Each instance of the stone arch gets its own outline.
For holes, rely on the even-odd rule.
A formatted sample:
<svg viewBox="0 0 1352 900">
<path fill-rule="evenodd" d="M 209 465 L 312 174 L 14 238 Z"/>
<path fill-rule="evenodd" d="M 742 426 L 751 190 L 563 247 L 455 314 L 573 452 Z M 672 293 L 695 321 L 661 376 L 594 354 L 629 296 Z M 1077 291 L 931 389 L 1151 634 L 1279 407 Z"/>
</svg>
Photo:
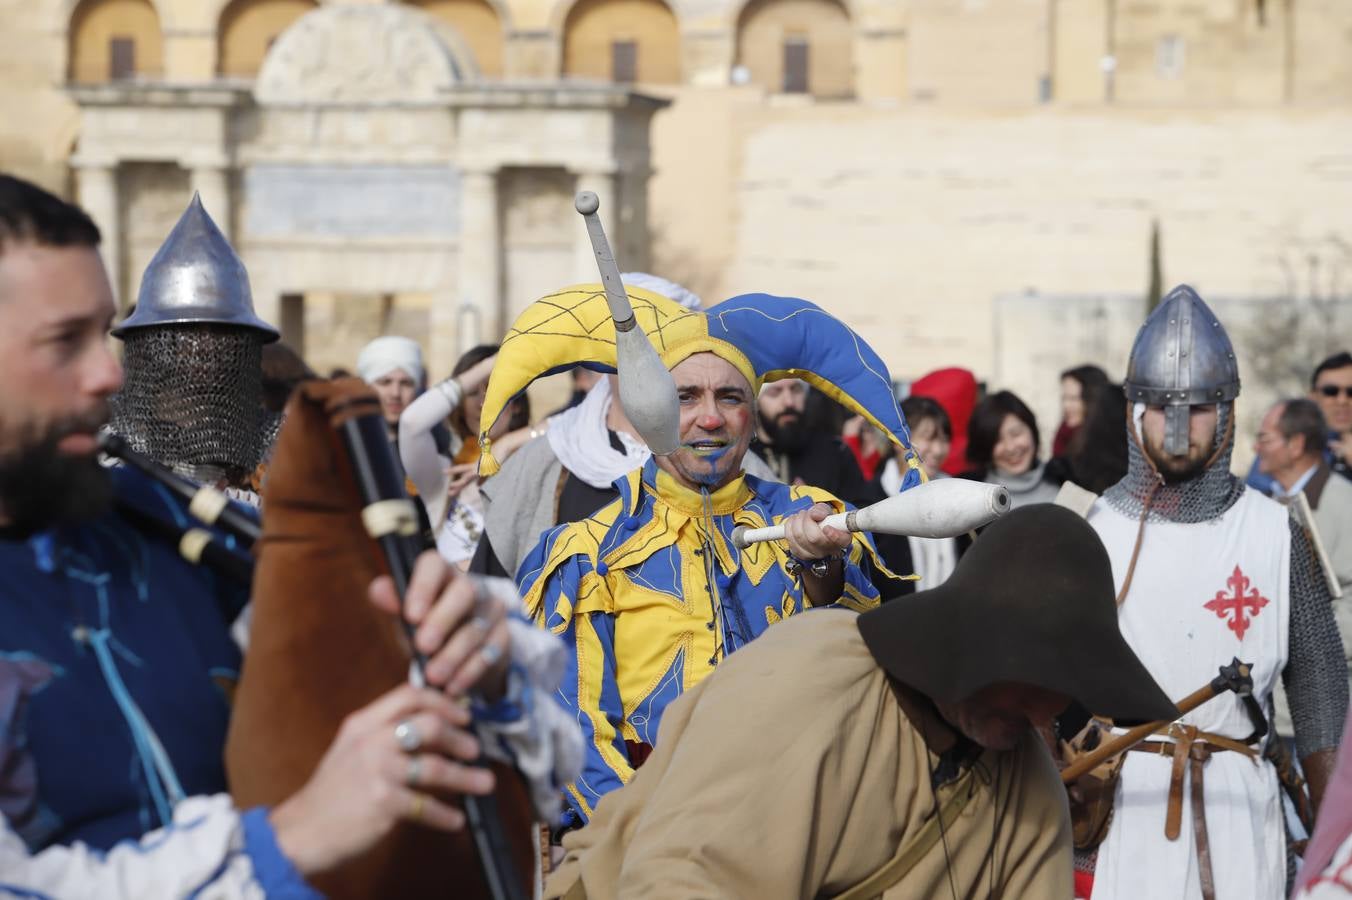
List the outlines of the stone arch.
<svg viewBox="0 0 1352 900">
<path fill-rule="evenodd" d="M 227 77 L 250 78 L 256 77 L 273 42 L 289 27 L 307 13 L 317 8 L 316 0 L 231 0 L 219 14 L 217 29 L 217 73 Z"/>
<path fill-rule="evenodd" d="M 680 34 L 675 12 L 662 0 L 577 0 L 567 11 L 562 23 L 562 72 L 563 76 L 656 84 L 675 84 L 680 82 Z"/>
<path fill-rule="evenodd" d="M 324 104 L 364 106 L 397 103 L 407 105 L 442 104 L 444 91 L 458 83 L 478 77 L 471 54 L 456 40 L 457 34 L 442 35 L 436 20 L 403 5 L 378 3 L 331 3 L 305 15 L 282 34 L 269 51 L 252 89 L 255 99 L 265 105 L 298 106 Z"/>
<path fill-rule="evenodd" d="M 73 82 L 94 83 L 134 78 L 151 78 L 163 75 L 163 36 L 158 10 L 149 0 L 82 0 L 72 10 L 67 26 L 68 77 Z"/>
<path fill-rule="evenodd" d="M 849 97 L 854 94 L 854 28 L 850 11 L 841 0 L 748 0 L 737 18 L 737 65 L 746 69 L 750 81 L 776 93 L 804 93 L 823 98 Z"/>
<path fill-rule="evenodd" d="M 407 4 L 422 10 L 438 22 L 453 28 L 474 57 L 480 73 L 490 77 L 499 77 L 503 74 L 505 37 L 510 25 L 504 7 L 492 0 L 404 0 Z"/>
</svg>

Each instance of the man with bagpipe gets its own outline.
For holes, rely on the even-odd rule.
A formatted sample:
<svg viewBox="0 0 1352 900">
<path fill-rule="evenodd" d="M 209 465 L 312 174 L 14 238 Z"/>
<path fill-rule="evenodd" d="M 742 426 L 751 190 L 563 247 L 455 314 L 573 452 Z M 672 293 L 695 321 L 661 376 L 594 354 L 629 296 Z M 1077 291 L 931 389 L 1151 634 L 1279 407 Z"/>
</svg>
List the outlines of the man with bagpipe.
<svg viewBox="0 0 1352 900">
<path fill-rule="evenodd" d="M 466 842 L 445 844 L 469 823 L 476 838 L 497 813 L 469 797 L 501 797 L 512 770 L 469 765 L 486 754 L 530 776 L 529 797 L 518 787 L 502 812 L 530 818 L 530 795 L 545 807 L 580 752 L 575 727 L 547 697 L 563 653 L 556 642 L 507 616 L 518 600 L 507 582 L 453 577 L 432 551 L 398 565 L 375 551 L 409 529 L 407 501 L 357 503 L 358 487 L 378 466 L 354 449 L 343 455 L 326 420 L 310 442 L 302 427 L 324 403 L 358 425 L 377 423 L 374 398 L 358 385 L 316 386 L 292 408 L 299 425 L 282 434 L 275 516 L 263 529 L 251 599 L 260 607 L 232 718 L 231 693 L 242 663 L 229 627 L 247 600 L 254 563 L 218 531 L 192 526 L 192 518 L 225 502 L 208 491 L 186 504 L 169 490 L 182 484 L 169 475 L 154 481 L 137 468 L 103 469 L 97 464 L 98 436 L 123 377 L 106 339 L 116 307 L 98 252 L 99 231 L 83 212 L 26 182 L 0 175 L 0 371 L 7 388 L 0 402 L 0 801 L 0 887 L 27 897 L 313 896 L 312 882 L 326 873 L 366 886 L 354 865 L 375 850 L 394 860 L 409 842 L 409 822 L 437 856 L 441 886 L 480 877 L 464 871 Z M 289 670 L 276 664 L 319 649 L 331 656 L 326 669 Z M 210 296 L 223 286 L 184 279 L 182 289 Z M 237 809 L 226 791 L 228 766 L 232 793 L 257 798 Z M 426 687 L 408 685 L 410 657 Z M 340 626 L 357 636 L 344 645 L 333 640 Z M 305 692 L 306 678 L 322 678 L 323 690 Z M 326 552 L 324 568 L 304 563 Z M 350 559 L 345 582 L 334 571 Z M 392 623 L 402 613 L 405 635 Z"/>
<path fill-rule="evenodd" d="M 1218 317 L 1190 287 L 1175 288 L 1139 329 L 1127 371 L 1129 473 L 1100 497 L 1067 485 L 1058 501 L 1085 515 L 1112 557 L 1121 631 L 1159 684 L 1176 697 L 1235 654 L 1252 665 L 1252 696 L 1218 699 L 1160 730 L 1075 784 L 1078 895 L 1101 900 L 1164 896 L 1196 900 L 1275 899 L 1285 895 L 1288 865 L 1279 770 L 1263 752 L 1274 750 L 1264 714 L 1279 676 L 1285 684 L 1294 725 L 1296 750 L 1310 792 L 1295 799 L 1319 807 L 1347 709 L 1346 667 L 1325 578 L 1306 530 L 1282 506 L 1247 488 L 1230 471 L 1239 380 L 1235 351 Z M 1072 758 L 1101 737 L 1112 723 L 1092 723 L 1066 747 Z"/>
</svg>

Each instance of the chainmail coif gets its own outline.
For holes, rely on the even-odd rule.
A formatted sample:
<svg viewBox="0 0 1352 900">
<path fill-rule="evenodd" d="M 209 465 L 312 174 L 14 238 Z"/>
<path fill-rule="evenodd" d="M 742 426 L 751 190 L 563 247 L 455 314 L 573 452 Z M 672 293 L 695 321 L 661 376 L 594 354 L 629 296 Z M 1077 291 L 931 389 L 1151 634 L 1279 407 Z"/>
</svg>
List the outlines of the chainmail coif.
<svg viewBox="0 0 1352 900">
<path fill-rule="evenodd" d="M 133 448 L 187 476 L 205 482 L 223 475 L 233 484 L 243 482 L 259 463 L 265 450 L 261 357 L 262 341 L 254 330 L 232 326 L 198 324 L 140 328 L 125 334 L 124 386 L 112 399 L 111 429 L 126 438 Z"/>
<path fill-rule="evenodd" d="M 1244 490 L 1244 484 L 1231 473 L 1230 466 L 1234 443 L 1232 438 L 1209 467 L 1198 477 L 1177 483 L 1161 485 L 1155 492 L 1146 521 L 1166 521 L 1185 524 L 1201 522 L 1216 518 L 1232 507 Z M 1125 477 L 1103 494 L 1105 501 L 1118 512 L 1132 519 L 1139 519 L 1144 503 L 1158 477 L 1137 440 L 1128 432 L 1128 471 Z M 1215 438 L 1216 446 L 1224 439 L 1233 411 L 1233 403 L 1219 404 Z"/>
</svg>

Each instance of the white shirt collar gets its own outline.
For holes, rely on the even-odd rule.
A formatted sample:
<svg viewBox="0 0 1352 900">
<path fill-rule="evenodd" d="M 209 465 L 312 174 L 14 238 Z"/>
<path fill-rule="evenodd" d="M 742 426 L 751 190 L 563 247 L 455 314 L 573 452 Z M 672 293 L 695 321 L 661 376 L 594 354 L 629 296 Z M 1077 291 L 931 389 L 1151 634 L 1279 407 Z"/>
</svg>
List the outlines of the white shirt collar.
<svg viewBox="0 0 1352 900">
<path fill-rule="evenodd" d="M 1279 482 L 1275 486 L 1279 497 L 1284 498 L 1291 498 L 1302 492 L 1308 483 L 1318 470 L 1320 464 L 1316 463 L 1303 473 L 1301 477 L 1294 483 L 1290 489 L 1284 489 Z"/>
</svg>

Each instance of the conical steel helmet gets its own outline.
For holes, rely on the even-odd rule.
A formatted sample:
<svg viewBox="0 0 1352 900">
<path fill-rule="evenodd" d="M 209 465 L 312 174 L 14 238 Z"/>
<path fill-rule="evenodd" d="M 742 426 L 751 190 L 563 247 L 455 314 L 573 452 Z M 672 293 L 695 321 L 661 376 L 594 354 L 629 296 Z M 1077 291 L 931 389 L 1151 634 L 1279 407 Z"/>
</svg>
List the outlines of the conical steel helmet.
<svg viewBox="0 0 1352 900">
<path fill-rule="evenodd" d="M 134 313 L 111 332 L 120 337 L 135 329 L 186 324 L 213 324 L 238 326 L 257 330 L 265 343 L 279 338 L 278 331 L 255 314 L 247 272 L 241 260 L 209 215 L 196 192 L 187 208 L 151 261 L 143 276 Z"/>
<path fill-rule="evenodd" d="M 1188 453 L 1189 406 L 1232 402 L 1240 393 L 1240 381 L 1234 348 L 1225 329 L 1213 312 L 1190 286 L 1180 285 L 1172 290 L 1141 327 L 1131 351 L 1124 388 L 1128 401 L 1165 407 L 1166 432 L 1163 449 L 1174 456 Z"/>
</svg>

